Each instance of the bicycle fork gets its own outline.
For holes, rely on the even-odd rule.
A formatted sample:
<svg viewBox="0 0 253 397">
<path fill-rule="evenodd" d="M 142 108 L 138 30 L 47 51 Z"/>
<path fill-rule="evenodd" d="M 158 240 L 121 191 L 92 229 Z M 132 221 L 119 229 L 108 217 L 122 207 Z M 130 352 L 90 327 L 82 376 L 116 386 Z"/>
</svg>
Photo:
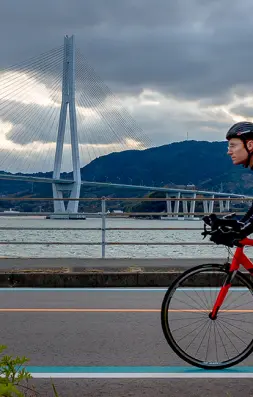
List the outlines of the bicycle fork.
<svg viewBox="0 0 253 397">
<path fill-rule="evenodd" d="M 212 310 L 209 314 L 209 318 L 213 320 L 217 319 L 218 312 L 222 305 L 226 297 L 230 287 L 232 286 L 232 282 L 239 268 L 240 259 L 242 254 L 242 248 L 238 247 L 236 251 L 229 269 L 229 271 L 223 285 L 220 290 Z"/>
</svg>

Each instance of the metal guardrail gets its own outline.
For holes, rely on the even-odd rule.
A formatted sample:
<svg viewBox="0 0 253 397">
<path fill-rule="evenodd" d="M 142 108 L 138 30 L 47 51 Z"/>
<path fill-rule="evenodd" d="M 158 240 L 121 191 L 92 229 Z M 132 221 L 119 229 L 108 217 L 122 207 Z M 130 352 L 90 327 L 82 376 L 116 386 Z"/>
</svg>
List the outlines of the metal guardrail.
<svg viewBox="0 0 253 397">
<path fill-rule="evenodd" d="M 101 257 L 105 259 L 106 253 L 106 246 L 129 245 L 165 245 L 178 246 L 207 245 L 213 245 L 213 243 L 207 242 L 161 242 L 122 241 L 112 242 L 106 241 L 106 231 L 112 231 L 123 230 L 127 231 L 136 230 L 162 230 L 166 231 L 173 230 L 203 230 L 203 228 L 170 227 L 156 227 L 152 228 L 144 227 L 107 227 L 106 223 L 107 219 L 120 217 L 124 216 L 125 219 L 136 216 L 168 216 L 175 217 L 175 220 L 178 215 L 186 215 L 184 212 L 177 212 L 176 217 L 174 212 L 128 212 L 123 214 L 121 213 L 107 213 L 106 206 L 106 202 L 111 201 L 136 201 L 140 202 L 145 201 L 164 201 L 168 200 L 175 201 L 191 200 L 200 201 L 208 200 L 209 201 L 215 201 L 224 200 L 224 198 L 185 198 L 176 199 L 178 198 L 118 198 L 104 197 L 100 198 L 80 198 L 79 201 L 101 201 L 101 212 L 95 213 L 84 213 L 82 214 L 91 217 L 95 216 L 101 218 L 101 227 L 87 227 L 89 228 L 81 227 L 74 228 L 60 227 L 55 228 L 45 227 L 0 227 L 0 230 L 63 230 L 96 231 L 101 231 L 101 242 L 79 242 L 45 241 L 0 241 L 0 245 L 78 245 L 86 245 L 90 246 L 101 245 Z M 0 201 L 6 200 L 10 201 L 49 201 L 58 200 L 60 199 L 46 198 L 33 198 L 27 197 L 19 198 L 1 197 Z M 3 216 L 22 216 L 33 215 L 44 216 L 42 217 L 53 215 L 51 212 L 41 212 L 37 213 L 31 212 L 22 212 L 18 213 L 0 213 Z M 230 201 L 240 201 L 238 202 L 253 200 L 249 198 L 229 198 Z M 196 212 L 192 213 L 188 212 L 187 216 L 192 215 L 201 215 L 201 216 L 209 214 L 205 212 Z M 228 213 L 215 212 L 216 214 L 222 216 Z M 246 212 L 240 212 L 233 211 L 238 215 L 242 215 Z M 66 198 L 65 200 L 70 200 L 72 199 Z"/>
</svg>

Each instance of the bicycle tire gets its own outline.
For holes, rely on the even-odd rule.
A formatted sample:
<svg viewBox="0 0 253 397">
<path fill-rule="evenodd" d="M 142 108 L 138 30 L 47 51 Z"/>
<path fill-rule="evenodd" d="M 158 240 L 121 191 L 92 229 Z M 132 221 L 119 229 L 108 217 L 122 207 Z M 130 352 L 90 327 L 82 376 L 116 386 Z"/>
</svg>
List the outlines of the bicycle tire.
<svg viewBox="0 0 253 397">
<path fill-rule="evenodd" d="M 169 313 L 179 312 L 195 312 L 194 315 L 203 313 L 203 322 L 205 314 L 207 314 L 206 320 L 211 322 L 216 321 L 209 318 L 208 313 L 204 313 L 204 309 L 187 309 L 174 309 L 170 308 L 170 305 L 173 301 L 173 297 L 177 291 L 185 294 L 193 300 L 193 298 L 186 294 L 187 287 L 182 287 L 186 281 L 186 283 L 190 284 L 190 277 L 195 276 L 195 281 L 191 282 L 196 285 L 196 277 L 198 277 L 200 281 L 200 286 L 203 281 L 199 276 L 202 272 L 212 272 L 222 274 L 224 279 L 226 277 L 229 271 L 229 267 L 224 265 L 216 264 L 204 264 L 192 268 L 186 271 L 175 280 L 168 289 L 163 299 L 161 310 L 161 321 L 163 333 L 169 345 L 176 354 L 186 362 L 194 366 L 205 369 L 224 369 L 238 364 L 251 354 L 253 350 L 253 334 L 249 337 L 252 338 L 245 348 L 239 354 L 234 357 L 219 361 L 218 359 L 209 361 L 207 360 L 202 360 L 187 353 L 179 344 L 172 332 L 172 324 L 180 319 L 170 320 L 169 317 Z M 239 271 L 237 271 L 235 278 L 241 287 L 236 286 L 236 282 L 232 285 L 231 292 L 233 291 L 238 293 L 241 290 L 245 291 L 243 295 L 249 292 L 250 304 L 252 299 L 252 309 L 253 307 L 253 284 L 246 276 Z M 240 329 L 239 328 L 229 323 L 228 318 L 224 316 L 229 312 L 229 316 L 234 311 L 229 309 L 227 310 L 223 310 L 223 316 L 227 321 L 223 326 L 229 329 L 228 324 L 231 325 L 232 331 L 233 333 L 233 327 Z M 214 281 L 210 279 L 210 292 L 210 296 L 215 298 L 217 295 L 218 288 L 211 286 Z M 221 338 L 220 346 L 224 345 L 224 350 L 228 356 L 226 346 Z M 222 329 L 221 324 L 216 323 L 217 325 L 217 330 Z M 200 287 L 199 291 L 204 290 L 208 287 Z M 242 311 L 244 315 L 248 311 L 243 312 L 244 311 L 238 308 L 238 312 Z M 203 297 L 201 304 L 202 308 L 205 301 Z M 238 317 L 235 321 L 239 321 L 240 325 L 242 324 Z M 181 327 L 181 330 L 187 326 L 188 321 L 186 321 L 186 326 Z M 220 352 L 218 349 L 217 354 L 217 359 Z M 200 318 L 200 316 L 196 316 L 195 319 Z M 205 293 L 205 300 L 208 297 Z M 195 323 L 201 322 L 198 319 Z M 179 327 L 176 331 L 181 331 Z M 216 327 L 213 327 L 209 325 L 211 329 Z M 195 286 L 196 291 L 199 290 Z M 197 296 L 201 296 L 197 292 Z M 193 301 L 197 301 L 195 297 Z M 252 311 L 252 319 L 253 317 L 253 309 Z M 186 334 L 185 338 L 190 334 Z M 212 354 L 214 354 L 214 350 L 213 348 Z M 224 304 L 227 303 L 225 299 Z"/>
</svg>

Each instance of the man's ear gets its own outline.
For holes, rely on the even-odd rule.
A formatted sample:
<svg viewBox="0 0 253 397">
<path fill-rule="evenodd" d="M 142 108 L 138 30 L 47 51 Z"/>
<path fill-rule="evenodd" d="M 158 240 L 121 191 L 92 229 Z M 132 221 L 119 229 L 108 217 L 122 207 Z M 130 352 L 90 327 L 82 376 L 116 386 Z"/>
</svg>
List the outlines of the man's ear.
<svg viewBox="0 0 253 397">
<path fill-rule="evenodd" d="M 253 152 L 253 140 L 249 140 L 248 142 L 247 140 L 247 147 L 250 152 Z"/>
</svg>

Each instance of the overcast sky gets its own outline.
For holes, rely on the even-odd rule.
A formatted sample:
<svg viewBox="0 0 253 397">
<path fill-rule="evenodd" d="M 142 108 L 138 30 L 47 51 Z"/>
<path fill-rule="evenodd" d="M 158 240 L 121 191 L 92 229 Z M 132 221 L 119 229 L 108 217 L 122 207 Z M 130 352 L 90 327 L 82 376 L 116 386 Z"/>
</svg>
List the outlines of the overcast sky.
<svg viewBox="0 0 253 397">
<path fill-rule="evenodd" d="M 129 113 L 148 137 L 153 146 L 157 146 L 186 139 L 188 133 L 188 139 L 216 141 L 224 140 L 227 129 L 234 123 L 244 119 L 253 120 L 253 34 L 253 0 L 137 0 L 42 0 L 1 0 L 0 21 L 0 66 L 2 70 L 62 45 L 65 34 L 75 35 L 77 47 L 99 76 L 117 97 L 122 105 Z M 3 89 L 0 93 L 0 133 L 2 145 L 0 149 L 0 169 L 7 167 L 6 158 L 12 163 L 15 156 L 16 166 L 20 167 L 18 156 L 28 156 L 33 170 L 40 170 L 41 164 L 50 151 L 53 159 L 53 146 L 40 140 L 40 157 L 34 155 L 34 147 L 39 150 L 33 137 L 34 121 L 29 123 L 11 112 L 3 115 Z M 82 162 L 88 162 L 96 155 L 122 149 L 122 145 L 113 138 L 107 138 L 98 132 L 93 142 L 93 149 L 82 137 Z M 42 118 L 46 111 L 54 108 L 59 110 L 59 96 L 58 101 L 43 103 L 35 99 L 31 113 L 35 109 Z M 127 139 L 127 135 L 120 132 L 124 138 L 124 147 L 142 147 L 142 141 Z M 78 110 L 79 115 L 86 112 L 83 100 Z M 16 107 L 22 110 L 23 102 L 16 99 Z M 104 98 L 107 103 L 104 112 L 110 112 L 110 102 Z M 7 101 L 14 101 L 9 91 Z M 70 150 L 67 146 L 66 157 L 70 156 Z M 17 140 L 23 130 L 23 139 Z M 53 127 L 57 129 L 57 117 Z"/>
</svg>

